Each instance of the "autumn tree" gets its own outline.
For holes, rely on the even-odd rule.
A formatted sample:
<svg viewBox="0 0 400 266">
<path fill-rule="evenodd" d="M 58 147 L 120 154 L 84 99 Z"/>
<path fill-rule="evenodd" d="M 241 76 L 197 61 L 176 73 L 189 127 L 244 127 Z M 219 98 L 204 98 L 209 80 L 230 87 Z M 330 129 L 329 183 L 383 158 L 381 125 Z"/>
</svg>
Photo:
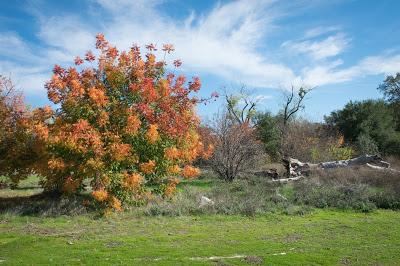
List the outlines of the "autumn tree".
<svg viewBox="0 0 400 266">
<path fill-rule="evenodd" d="M 201 86 L 200 78 L 196 77 L 188 83 L 183 75 L 166 74 L 168 69 L 165 60 L 157 61 L 155 53 L 157 47 L 153 44 L 146 45 L 147 53 L 143 56 L 138 45 L 133 45 L 129 51 L 119 51 L 106 40 L 102 34 L 97 34 L 96 39 L 97 56 L 89 50 L 84 57 L 75 57 L 76 67 L 63 68 L 55 65 L 51 79 L 46 85 L 49 99 L 60 107 L 52 116 L 50 123 L 44 124 L 41 136 L 46 143 L 49 155 L 47 166 L 42 168 L 42 174 L 47 177 L 44 183 L 45 190 L 55 190 L 67 193 L 74 193 L 82 189 L 84 180 L 90 180 L 93 188 L 92 195 L 101 205 L 119 210 L 126 204 L 143 201 L 154 193 L 168 197 L 173 194 L 180 177 L 195 178 L 200 170 L 190 165 L 197 157 L 209 152 L 208 147 L 204 147 L 197 132 L 199 121 L 194 109 L 196 105 L 201 99 L 195 97 Z M 172 45 L 166 43 L 161 49 L 164 56 L 171 53 L 174 49 Z M 176 69 L 182 64 L 180 60 L 174 60 L 172 69 Z"/>
<path fill-rule="evenodd" d="M 0 155 L 0 175 L 7 176 L 10 180 L 12 185 L 16 186 L 21 179 L 25 178 L 31 173 L 33 165 L 37 156 L 35 142 L 35 137 L 32 133 L 32 113 L 26 106 L 21 92 L 18 92 L 15 87 L 10 78 L 0 75 Z"/>
</svg>

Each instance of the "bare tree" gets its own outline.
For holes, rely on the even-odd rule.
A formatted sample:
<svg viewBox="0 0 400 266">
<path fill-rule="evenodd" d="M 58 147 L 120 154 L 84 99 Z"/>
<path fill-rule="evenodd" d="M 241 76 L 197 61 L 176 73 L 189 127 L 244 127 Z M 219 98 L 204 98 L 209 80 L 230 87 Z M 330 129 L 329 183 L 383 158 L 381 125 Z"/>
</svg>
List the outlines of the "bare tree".
<svg viewBox="0 0 400 266">
<path fill-rule="evenodd" d="M 245 86 L 242 86 L 239 91 L 239 92 L 234 94 L 230 93 L 225 93 L 226 106 L 228 114 L 236 123 L 241 124 L 246 124 L 250 125 L 255 115 L 256 111 L 256 107 L 258 100 L 251 97 L 251 93 L 247 90 Z"/>
<path fill-rule="evenodd" d="M 281 154 L 285 157 L 289 156 L 288 152 L 283 145 L 287 142 L 286 140 L 288 133 L 288 127 L 289 123 L 296 113 L 297 113 L 305 108 L 304 102 L 306 95 L 313 89 L 308 89 L 301 87 L 297 92 L 293 86 L 292 86 L 290 91 L 284 94 L 284 103 L 282 115 L 282 122 L 280 130 L 281 130 Z"/>
<path fill-rule="evenodd" d="M 238 174 L 242 172 L 253 168 L 262 154 L 263 154 L 263 150 L 261 142 L 257 140 L 255 130 L 246 123 L 241 124 L 235 119 L 237 118 L 232 119 L 229 113 L 225 111 L 225 113 L 218 115 L 214 122 L 213 130 L 216 137 L 215 142 L 215 150 L 211 160 L 211 165 L 213 169 L 218 175 L 222 179 L 226 181 L 233 181 Z"/>
</svg>

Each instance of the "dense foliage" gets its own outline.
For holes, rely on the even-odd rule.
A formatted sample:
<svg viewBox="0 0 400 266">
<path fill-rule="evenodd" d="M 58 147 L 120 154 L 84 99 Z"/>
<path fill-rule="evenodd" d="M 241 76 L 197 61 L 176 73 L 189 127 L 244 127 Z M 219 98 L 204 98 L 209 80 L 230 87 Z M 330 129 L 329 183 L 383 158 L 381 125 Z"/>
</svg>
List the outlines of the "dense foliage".
<svg viewBox="0 0 400 266">
<path fill-rule="evenodd" d="M 400 73 L 398 73 L 394 76 L 388 76 L 384 81 L 378 88 L 384 94 L 385 98 L 389 104 L 390 108 L 393 110 L 394 118 L 396 126 L 397 131 L 400 131 Z"/>
<path fill-rule="evenodd" d="M 257 127 L 256 126 L 258 136 L 263 143 L 266 153 L 274 160 L 278 161 L 280 158 L 281 133 L 279 126 L 279 117 L 272 115 L 269 111 L 264 113 L 258 113 L 255 118 Z"/>
<path fill-rule="evenodd" d="M 388 101 L 392 103 L 399 102 L 400 102 L 400 73 L 398 73 L 394 76 L 387 76 L 383 83 L 377 88 L 384 93 L 384 95 Z"/>
<path fill-rule="evenodd" d="M 292 118 L 290 122 L 286 126 L 286 138 L 282 138 L 281 124 L 282 118 L 280 114 L 274 116 L 268 112 L 263 113 L 259 113 L 256 118 L 256 125 L 258 136 L 262 141 L 266 152 L 272 161 L 280 161 L 282 154 L 282 150 L 293 157 L 302 161 L 315 162 L 350 159 L 355 153 L 354 149 L 344 142 L 344 138 L 334 130 L 328 128 L 324 125 L 320 123 L 313 123 L 303 119 L 296 118 Z"/>
<path fill-rule="evenodd" d="M 341 110 L 333 112 L 327 117 L 325 119 L 329 126 L 340 131 L 344 136 L 346 141 L 361 144 L 357 146 L 365 146 L 368 144 L 369 149 L 376 150 L 376 146 L 382 154 L 400 154 L 400 132 L 396 131 L 395 127 L 393 110 L 388 104 L 381 100 L 366 100 L 368 101 L 356 102 L 350 102 Z"/>
<path fill-rule="evenodd" d="M 32 128 L 36 125 L 32 122 L 34 117 L 39 119 L 40 111 L 31 112 L 26 106 L 23 99 L 22 94 L 16 91 L 11 79 L 0 75 L 0 157 L 0 175 L 6 175 L 10 180 L 12 186 L 16 186 L 19 180 L 25 178 L 31 171 L 40 153 L 36 144 L 36 136 L 32 132 Z"/>
<path fill-rule="evenodd" d="M 194 107 L 200 100 L 191 95 L 199 91 L 201 84 L 197 77 L 187 84 L 184 76 L 166 75 L 166 61 L 157 61 L 155 55 L 156 47 L 152 44 L 146 46 L 148 52 L 143 59 L 139 47 L 135 45 L 128 51 L 120 52 L 106 41 L 102 34 L 98 34 L 96 43 L 97 57 L 91 52 L 87 52 L 84 58 L 76 57 L 75 63 L 78 67 L 63 68 L 57 65 L 53 69 L 54 75 L 46 85 L 49 99 L 60 108 L 55 112 L 45 108 L 48 123 L 41 123 L 36 126 L 36 133 L 46 145 L 46 159 L 38 170 L 46 178 L 43 184 L 45 189 L 73 193 L 83 188 L 85 180 L 90 180 L 93 188 L 92 196 L 102 205 L 120 210 L 123 204 L 143 201 L 155 193 L 168 197 L 172 195 L 179 181 L 176 177 L 195 178 L 200 170 L 190 165 L 199 156 L 209 156 L 211 150 L 204 146 L 200 140 L 197 131 L 199 120 L 195 113 Z M 165 56 L 174 50 L 172 45 L 164 44 L 162 50 Z M 180 60 L 174 60 L 175 69 L 181 65 Z"/>
</svg>

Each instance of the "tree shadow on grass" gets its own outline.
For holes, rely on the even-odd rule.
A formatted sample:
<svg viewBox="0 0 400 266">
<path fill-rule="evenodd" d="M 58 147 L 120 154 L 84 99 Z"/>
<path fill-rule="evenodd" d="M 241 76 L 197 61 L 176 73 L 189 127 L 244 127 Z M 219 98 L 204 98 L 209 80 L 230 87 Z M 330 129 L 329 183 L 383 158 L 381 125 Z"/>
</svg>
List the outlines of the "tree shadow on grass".
<svg viewBox="0 0 400 266">
<path fill-rule="evenodd" d="M 85 204 L 92 201 L 89 194 L 81 194 L 65 197 L 45 192 L 29 196 L 5 197 L 6 198 L 0 197 L 0 214 L 8 214 L 32 216 L 49 216 L 72 215 L 79 215 L 94 211 L 92 204 Z"/>
<path fill-rule="evenodd" d="M 32 190 L 39 189 L 41 188 L 37 186 L 33 186 L 33 185 L 31 186 L 27 186 L 21 187 L 13 188 L 11 189 L 17 191 Z"/>
</svg>

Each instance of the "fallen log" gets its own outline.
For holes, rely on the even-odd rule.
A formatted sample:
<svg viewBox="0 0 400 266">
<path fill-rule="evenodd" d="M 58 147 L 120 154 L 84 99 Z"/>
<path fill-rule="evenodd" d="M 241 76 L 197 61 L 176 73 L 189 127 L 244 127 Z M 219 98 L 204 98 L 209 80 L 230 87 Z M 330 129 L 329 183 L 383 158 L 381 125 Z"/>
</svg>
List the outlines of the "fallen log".
<svg viewBox="0 0 400 266">
<path fill-rule="evenodd" d="M 390 168 L 390 163 L 383 161 L 382 158 L 377 155 L 363 155 L 352 159 L 328 162 L 323 162 L 318 164 L 320 168 L 325 169 L 339 168 L 355 166 L 360 165 L 366 165 L 367 163 L 371 164 L 371 163 L 379 166 L 385 168 Z"/>
<path fill-rule="evenodd" d="M 291 181 L 294 181 L 304 178 L 304 176 L 296 176 L 298 177 L 294 177 L 284 178 L 271 180 L 271 182 L 276 182 L 283 183 Z"/>
<path fill-rule="evenodd" d="M 367 163 L 366 166 L 372 169 L 377 170 L 384 171 L 388 171 L 394 173 L 400 173 L 400 171 L 392 168 L 388 168 L 380 166 L 373 165 L 369 163 Z"/>
<path fill-rule="evenodd" d="M 390 168 L 390 163 L 383 161 L 381 157 L 377 155 L 363 155 L 358 157 L 347 160 L 332 161 L 326 162 L 322 162 L 317 164 L 311 163 L 305 163 L 293 158 L 284 158 L 283 160 L 286 170 L 286 178 L 282 179 L 278 179 L 275 181 L 284 182 L 293 180 L 297 180 L 303 177 L 309 173 L 313 169 L 321 169 L 323 170 L 339 168 L 345 168 L 364 165 L 371 168 L 370 169 L 392 171 L 390 172 L 400 173 L 400 171 Z"/>
</svg>

